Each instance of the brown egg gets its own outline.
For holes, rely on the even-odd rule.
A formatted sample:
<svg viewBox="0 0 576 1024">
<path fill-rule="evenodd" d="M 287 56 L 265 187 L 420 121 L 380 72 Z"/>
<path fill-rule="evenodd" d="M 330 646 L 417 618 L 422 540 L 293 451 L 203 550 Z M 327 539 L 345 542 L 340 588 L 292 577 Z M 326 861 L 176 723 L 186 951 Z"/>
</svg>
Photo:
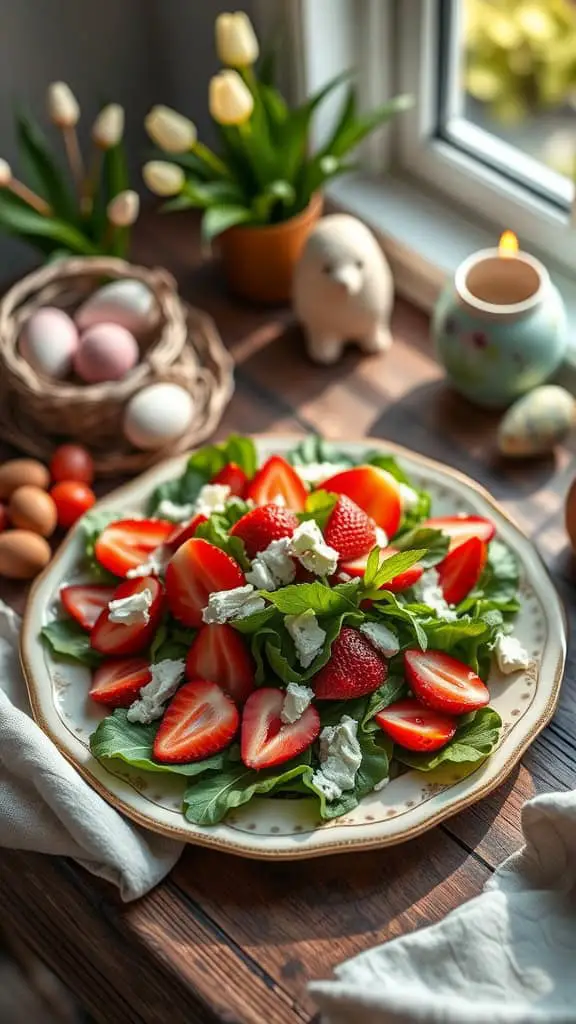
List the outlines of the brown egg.
<svg viewBox="0 0 576 1024">
<path fill-rule="evenodd" d="M 573 551 L 576 553 L 576 477 L 572 483 L 568 492 L 565 503 L 565 522 L 566 528 Z"/>
<path fill-rule="evenodd" d="M 48 563 L 51 557 L 51 550 L 46 540 L 37 534 L 30 531 L 17 529 L 0 534 L 0 576 L 23 580 L 30 579 L 37 575 Z"/>
<path fill-rule="evenodd" d="M 6 462 L 0 466 L 0 499 L 9 498 L 16 489 L 24 485 L 30 485 L 45 490 L 49 487 L 50 480 L 49 471 L 43 464 L 36 460 L 30 459 L 15 459 Z"/>
<path fill-rule="evenodd" d="M 25 485 L 18 488 L 11 495 L 8 508 L 9 518 L 14 526 L 23 529 L 30 530 L 44 537 L 49 537 L 54 532 L 57 522 L 57 512 L 55 503 L 48 493 L 33 485 Z"/>
</svg>

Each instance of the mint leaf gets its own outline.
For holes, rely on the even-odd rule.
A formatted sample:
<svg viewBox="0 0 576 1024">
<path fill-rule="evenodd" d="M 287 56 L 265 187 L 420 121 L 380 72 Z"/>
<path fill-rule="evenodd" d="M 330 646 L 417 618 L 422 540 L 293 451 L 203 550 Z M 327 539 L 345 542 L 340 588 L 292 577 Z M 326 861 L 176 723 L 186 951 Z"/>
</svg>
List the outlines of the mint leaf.
<svg viewBox="0 0 576 1024">
<path fill-rule="evenodd" d="M 96 667 L 102 662 L 102 656 L 90 647 L 90 635 L 82 629 L 78 623 L 70 619 L 62 619 L 46 624 L 41 630 L 41 636 L 55 654 L 68 659 L 76 661 L 88 667 Z"/>
<path fill-rule="evenodd" d="M 394 547 L 401 551 L 417 548 L 425 548 L 426 551 L 421 560 L 421 565 L 426 569 L 434 566 L 441 562 L 446 555 L 449 545 L 449 537 L 441 531 L 426 527 L 417 527 L 405 533 L 394 541 Z"/>
<path fill-rule="evenodd" d="M 356 611 L 360 594 L 360 580 L 353 580 L 349 582 L 330 587 L 320 582 L 292 584 L 275 591 L 261 591 L 262 596 L 284 614 L 298 615 L 310 609 L 318 616 L 323 615 L 337 615 L 349 611 Z"/>
<path fill-rule="evenodd" d="M 377 576 L 380 564 L 381 550 L 377 545 L 371 550 L 367 560 L 366 566 L 363 579 L 363 584 L 366 588 L 372 586 Z"/>
<path fill-rule="evenodd" d="M 139 769 L 151 772 L 195 776 L 207 771 L 218 771 L 224 768 L 227 762 L 228 750 L 203 760 L 182 764 L 166 765 L 153 760 L 153 743 L 158 727 L 158 722 L 147 725 L 128 722 L 126 709 L 117 709 L 101 722 L 90 738 L 91 753 L 99 760 L 119 759 Z"/>
<path fill-rule="evenodd" d="M 429 754 L 419 754 L 408 751 L 399 746 L 394 747 L 394 757 L 403 764 L 420 771 L 430 771 L 446 763 L 463 763 L 468 764 L 482 761 L 493 751 L 499 740 L 502 724 L 499 714 L 493 709 L 488 707 L 479 710 L 459 727 L 453 739 L 442 750 Z"/>
<path fill-rule="evenodd" d="M 200 825 L 213 825 L 221 821 L 230 809 L 246 804 L 255 794 L 267 794 L 294 781 L 311 772 L 310 763 L 311 753 L 310 748 L 297 758 L 276 767 L 258 771 L 248 768 L 242 763 L 226 766 L 222 771 L 206 773 L 193 782 L 187 789 L 184 795 L 184 814 L 188 820 Z"/>
<path fill-rule="evenodd" d="M 322 490 L 318 490 L 308 495 L 305 504 L 305 508 L 303 512 L 299 514 L 300 521 L 314 519 L 322 532 L 323 531 L 338 499 L 338 495 Z"/>
<path fill-rule="evenodd" d="M 380 561 L 379 567 L 369 585 L 363 584 L 365 591 L 363 595 L 364 598 L 368 597 L 373 598 L 378 595 L 378 591 L 388 582 L 398 575 L 404 572 L 418 562 L 427 552 L 423 549 L 399 552 Z"/>
<path fill-rule="evenodd" d="M 368 703 L 361 720 L 361 730 L 365 732 L 379 731 L 379 727 L 374 719 L 375 715 L 385 708 L 406 696 L 408 692 L 408 686 L 403 676 L 391 675 L 382 685 L 369 696 Z"/>
</svg>

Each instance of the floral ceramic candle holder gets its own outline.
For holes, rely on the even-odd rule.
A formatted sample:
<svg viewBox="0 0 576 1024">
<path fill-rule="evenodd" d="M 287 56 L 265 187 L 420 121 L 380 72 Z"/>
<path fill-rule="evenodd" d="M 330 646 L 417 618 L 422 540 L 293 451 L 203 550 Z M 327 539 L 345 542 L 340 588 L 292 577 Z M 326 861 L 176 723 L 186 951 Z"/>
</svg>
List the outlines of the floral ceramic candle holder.
<svg viewBox="0 0 576 1024">
<path fill-rule="evenodd" d="M 467 258 L 456 271 L 454 280 L 445 288 L 438 301 L 433 318 L 433 330 L 438 356 L 455 388 L 477 404 L 492 408 L 504 408 L 517 398 L 548 379 L 558 368 L 564 356 L 567 340 L 566 315 L 562 299 L 543 264 L 531 255 L 518 250 L 517 240 L 511 232 L 504 232 L 498 249 L 482 250 Z"/>
</svg>

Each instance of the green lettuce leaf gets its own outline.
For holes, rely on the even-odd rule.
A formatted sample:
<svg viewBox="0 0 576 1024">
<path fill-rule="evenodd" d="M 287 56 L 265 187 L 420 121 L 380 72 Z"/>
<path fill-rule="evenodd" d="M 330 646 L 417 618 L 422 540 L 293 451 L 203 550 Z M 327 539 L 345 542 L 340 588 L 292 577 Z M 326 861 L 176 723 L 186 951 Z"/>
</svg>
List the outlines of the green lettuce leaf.
<svg viewBox="0 0 576 1024">
<path fill-rule="evenodd" d="M 375 715 L 391 704 L 406 697 L 408 692 L 408 685 L 402 675 L 391 675 L 382 686 L 369 695 L 368 702 L 361 719 L 361 730 L 365 732 L 379 731 L 380 727 L 375 721 Z"/>
<path fill-rule="evenodd" d="M 99 760 L 121 760 L 134 767 L 150 772 L 190 776 L 196 776 L 206 772 L 220 771 L 224 769 L 229 759 L 229 751 L 225 751 L 200 761 L 183 764 L 166 765 L 153 760 L 153 743 L 158 727 L 158 722 L 147 725 L 128 722 L 126 709 L 118 709 L 102 720 L 90 738 L 91 753 Z"/>
<path fill-rule="evenodd" d="M 310 609 L 318 616 L 325 615 L 335 615 L 357 610 L 360 593 L 360 580 L 353 580 L 346 583 L 330 587 L 319 581 L 308 583 L 292 584 L 274 591 L 261 591 L 262 596 L 284 614 L 298 615 Z"/>
<path fill-rule="evenodd" d="M 297 658 L 294 644 L 279 616 L 252 637 L 252 652 L 257 666 L 256 682 L 260 684 L 270 680 L 270 670 L 286 684 L 290 682 L 304 683 L 313 677 L 329 661 L 332 645 L 344 625 L 358 627 L 364 618 L 361 612 L 343 614 L 329 618 L 320 618 L 319 623 L 326 633 L 323 647 L 308 668 L 303 669 Z"/>
<path fill-rule="evenodd" d="M 240 499 L 233 499 L 224 512 L 211 514 L 206 522 L 199 525 L 195 531 L 195 535 L 205 539 L 228 554 L 245 570 L 249 569 L 251 563 L 246 554 L 244 543 L 240 537 L 231 536 L 229 532 L 232 526 L 249 510 L 249 506 Z"/>
<path fill-rule="evenodd" d="M 469 764 L 484 761 L 495 748 L 499 740 L 502 724 L 501 716 L 493 709 L 488 707 L 479 710 L 462 722 L 453 738 L 445 747 L 434 753 L 428 754 L 413 753 L 398 746 L 394 747 L 394 757 L 403 764 L 417 770 L 427 772 L 447 763 Z"/>
<path fill-rule="evenodd" d="M 197 631 L 193 628 L 188 629 L 182 626 L 170 617 L 167 617 L 157 630 L 149 652 L 150 659 L 154 664 L 166 659 L 177 660 L 185 659 L 195 636 Z"/>
<path fill-rule="evenodd" d="M 190 456 L 184 473 L 178 478 L 165 482 L 157 487 L 151 495 L 148 508 L 149 514 L 154 514 L 163 499 L 168 499 L 178 504 L 187 504 L 195 501 L 202 487 L 212 479 L 228 462 L 235 462 L 250 478 L 255 474 L 257 463 L 257 455 L 253 441 L 249 438 L 231 434 L 226 441 L 219 444 L 204 446 Z"/>
<path fill-rule="evenodd" d="M 102 662 L 102 656 L 90 647 L 90 636 L 73 619 L 64 619 L 51 621 L 41 629 L 41 636 L 51 649 L 53 653 L 61 657 L 78 662 L 89 667 L 96 667 Z"/>
<path fill-rule="evenodd" d="M 227 765 L 222 771 L 205 773 L 194 781 L 186 790 L 184 797 L 184 812 L 186 819 L 200 825 L 214 825 L 221 821 L 229 811 L 246 803 L 256 794 L 268 794 L 281 787 L 285 789 L 287 784 L 311 772 L 310 763 L 311 751 L 307 750 L 299 757 L 273 768 L 258 771 L 248 768 L 241 763 Z"/>
</svg>

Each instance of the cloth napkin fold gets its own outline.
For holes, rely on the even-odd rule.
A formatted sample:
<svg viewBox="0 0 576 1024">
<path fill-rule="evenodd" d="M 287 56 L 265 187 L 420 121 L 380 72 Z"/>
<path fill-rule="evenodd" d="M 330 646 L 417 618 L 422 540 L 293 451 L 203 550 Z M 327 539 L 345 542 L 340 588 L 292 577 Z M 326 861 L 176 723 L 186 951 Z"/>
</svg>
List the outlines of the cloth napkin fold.
<svg viewBox="0 0 576 1024">
<path fill-rule="evenodd" d="M 123 900 L 135 899 L 153 888 L 174 866 L 182 850 L 182 845 L 133 825 L 110 806 L 87 784 L 30 717 L 30 706 L 18 656 L 19 617 L 0 600 L 0 846 L 71 857 L 91 872 L 104 878 L 118 886 Z"/>
<path fill-rule="evenodd" d="M 481 895 L 451 913 L 439 924 L 389 942 L 340 965 L 336 970 L 337 981 L 314 982 L 309 988 L 323 1012 L 323 1024 L 411 1024 L 415 1022 L 441 1022 L 445 1024 L 567 1024 L 576 1022 L 576 791 L 540 795 L 524 804 L 522 818 L 525 846 L 499 867 Z"/>
</svg>

